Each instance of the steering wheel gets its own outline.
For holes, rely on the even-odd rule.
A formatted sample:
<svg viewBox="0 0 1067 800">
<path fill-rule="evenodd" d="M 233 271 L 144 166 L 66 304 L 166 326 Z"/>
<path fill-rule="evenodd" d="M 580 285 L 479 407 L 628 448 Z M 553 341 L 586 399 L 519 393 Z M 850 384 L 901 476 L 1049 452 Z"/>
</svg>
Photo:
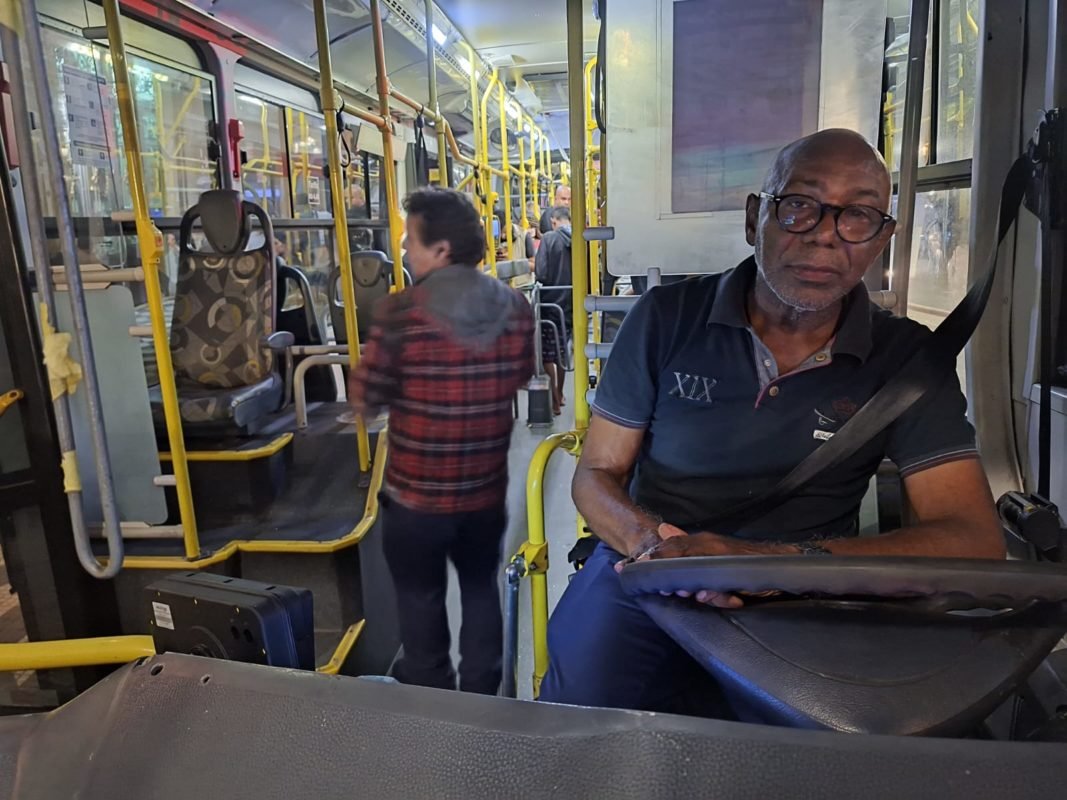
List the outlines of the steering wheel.
<svg viewBox="0 0 1067 800">
<path fill-rule="evenodd" d="M 789 556 L 726 556 L 718 557 L 693 557 L 640 561 L 626 565 L 620 576 L 625 592 L 636 595 L 705 590 L 734 593 L 780 592 L 790 595 L 829 595 L 831 604 L 855 596 L 893 600 L 926 598 L 936 602 L 939 610 L 988 609 L 1016 609 L 1037 604 L 1067 603 L 1067 569 L 1058 564 L 1023 561 L 910 557 Z"/>
</svg>

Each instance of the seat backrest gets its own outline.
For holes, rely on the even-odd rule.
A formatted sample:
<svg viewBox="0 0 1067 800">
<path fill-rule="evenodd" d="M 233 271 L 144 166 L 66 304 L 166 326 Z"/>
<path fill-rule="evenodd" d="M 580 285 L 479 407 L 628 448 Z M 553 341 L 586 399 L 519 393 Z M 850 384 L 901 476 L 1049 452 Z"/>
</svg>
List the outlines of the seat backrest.
<svg viewBox="0 0 1067 800">
<path fill-rule="evenodd" d="M 281 264 L 276 267 L 277 299 L 277 329 L 293 333 L 296 345 L 322 345 L 323 341 L 315 312 L 312 289 L 306 274 L 298 268 L 289 265 Z M 287 309 L 285 305 L 291 287 L 295 289 L 301 300 L 300 304 Z"/>
<path fill-rule="evenodd" d="M 181 222 L 179 266 L 170 343 L 177 380 L 220 389 L 230 389 L 254 384 L 267 378 L 274 369 L 274 358 L 265 341 L 275 330 L 275 267 L 271 221 L 263 209 L 228 190 L 214 190 L 203 193 L 197 205 L 187 211 Z M 253 216 L 259 220 L 264 243 L 248 250 Z M 206 241 L 199 250 L 193 247 L 192 230 L 199 219 Z"/>
<path fill-rule="evenodd" d="M 358 330 L 361 341 L 365 341 L 369 332 L 374 306 L 377 301 L 389 293 L 393 262 L 381 251 L 368 250 L 353 253 L 351 257 L 356 301 Z M 337 268 L 332 271 L 328 286 L 330 314 L 335 338 L 338 343 L 348 343 L 348 338 L 344 323 L 344 304 L 341 286 L 341 269 Z"/>
</svg>

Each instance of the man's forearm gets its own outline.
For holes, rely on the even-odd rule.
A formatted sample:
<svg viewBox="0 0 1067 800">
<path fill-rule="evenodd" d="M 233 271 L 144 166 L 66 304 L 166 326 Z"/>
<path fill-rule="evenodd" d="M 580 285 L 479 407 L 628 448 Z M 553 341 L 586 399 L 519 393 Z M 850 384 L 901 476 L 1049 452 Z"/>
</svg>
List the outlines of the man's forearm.
<svg viewBox="0 0 1067 800">
<path fill-rule="evenodd" d="M 863 555 L 986 558 L 1003 559 L 1005 555 L 1003 536 L 996 530 L 975 531 L 974 526 L 964 522 L 947 520 L 919 523 L 878 536 L 845 538 L 817 542 L 835 555 Z"/>
<path fill-rule="evenodd" d="M 604 542 L 623 555 L 629 556 L 651 547 L 661 541 L 657 531 L 660 520 L 636 506 L 617 478 L 604 470 L 579 466 L 573 484 L 573 500 L 592 531 Z"/>
</svg>

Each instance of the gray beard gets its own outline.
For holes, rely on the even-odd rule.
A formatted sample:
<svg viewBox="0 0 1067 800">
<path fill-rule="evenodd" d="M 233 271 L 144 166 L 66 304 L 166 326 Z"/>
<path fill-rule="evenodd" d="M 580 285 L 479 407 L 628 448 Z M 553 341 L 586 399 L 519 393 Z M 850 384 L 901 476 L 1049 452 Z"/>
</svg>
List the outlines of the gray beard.
<svg viewBox="0 0 1067 800">
<path fill-rule="evenodd" d="M 763 274 L 763 281 L 783 305 L 802 313 L 814 313 L 824 311 L 840 301 L 847 293 L 835 294 L 824 301 L 816 302 L 807 301 L 797 297 L 790 296 L 777 286 Z"/>
</svg>

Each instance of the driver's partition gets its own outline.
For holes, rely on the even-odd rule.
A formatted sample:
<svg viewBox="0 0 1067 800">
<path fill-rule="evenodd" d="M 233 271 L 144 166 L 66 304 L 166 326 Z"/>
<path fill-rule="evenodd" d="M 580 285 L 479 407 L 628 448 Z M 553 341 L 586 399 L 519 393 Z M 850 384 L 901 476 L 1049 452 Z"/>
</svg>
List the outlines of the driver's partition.
<svg viewBox="0 0 1067 800">
<path fill-rule="evenodd" d="M 766 556 L 669 559 L 632 563 L 621 573 L 625 590 L 637 596 L 642 608 L 723 686 L 741 718 L 793 727 L 901 735 L 963 735 L 971 733 L 1032 674 L 1067 631 L 1067 573 L 1059 564 L 930 558 Z M 725 612 L 662 593 L 703 589 L 747 595 L 745 608 Z"/>
</svg>

